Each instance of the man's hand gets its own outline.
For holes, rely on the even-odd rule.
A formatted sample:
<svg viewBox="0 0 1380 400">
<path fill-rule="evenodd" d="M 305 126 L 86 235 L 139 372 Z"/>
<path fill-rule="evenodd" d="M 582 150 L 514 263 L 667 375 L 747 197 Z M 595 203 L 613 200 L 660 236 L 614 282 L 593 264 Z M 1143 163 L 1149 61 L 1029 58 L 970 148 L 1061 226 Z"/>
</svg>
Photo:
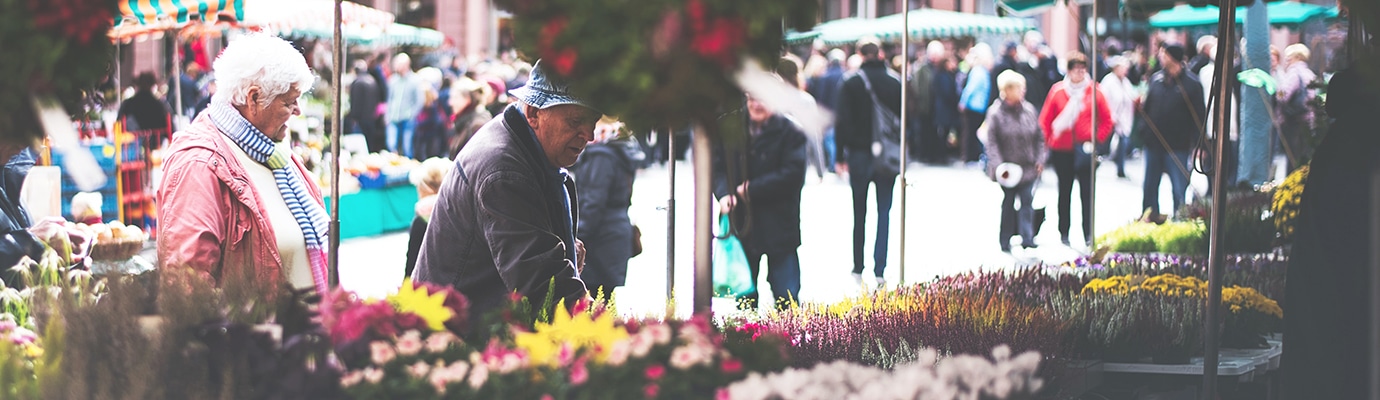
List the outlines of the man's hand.
<svg viewBox="0 0 1380 400">
<path fill-rule="evenodd" d="M 835 169 L 837 174 L 848 174 L 848 164 L 845 162 L 837 162 L 836 165 Z"/>
<path fill-rule="evenodd" d="M 737 187 L 737 195 L 745 197 L 748 195 L 748 189 L 750 181 L 745 181 Z"/>
<path fill-rule="evenodd" d="M 1036 167 L 1036 175 L 1040 175 L 1043 173 L 1044 169 L 1044 164 L 1037 164 Z"/>
<path fill-rule="evenodd" d="M 725 214 L 731 212 L 736 205 L 736 197 L 731 194 L 723 197 L 719 199 L 719 214 Z"/>
<path fill-rule="evenodd" d="M 575 243 L 577 256 L 577 263 L 576 261 L 577 272 L 582 274 L 583 270 L 585 267 L 586 253 L 586 249 L 584 244 L 582 240 L 576 239 Z"/>
</svg>

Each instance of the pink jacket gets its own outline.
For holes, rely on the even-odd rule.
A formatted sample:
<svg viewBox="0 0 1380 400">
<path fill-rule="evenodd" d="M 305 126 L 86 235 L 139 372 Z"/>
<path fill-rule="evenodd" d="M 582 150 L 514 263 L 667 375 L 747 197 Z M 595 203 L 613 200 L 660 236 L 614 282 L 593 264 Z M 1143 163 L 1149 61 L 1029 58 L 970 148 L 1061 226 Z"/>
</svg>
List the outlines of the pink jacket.
<svg viewBox="0 0 1380 400">
<path fill-rule="evenodd" d="M 263 201 L 240 162 L 219 130 L 203 112 L 186 130 L 174 134 L 169 153 L 163 164 L 164 175 L 157 193 L 158 214 L 160 218 L 157 245 L 160 268 L 187 266 L 222 283 L 223 277 L 248 272 L 260 282 L 271 283 L 276 288 L 284 279 L 274 229 L 263 210 Z M 314 183 L 307 185 L 313 197 L 321 201 L 320 189 Z M 300 160 L 294 156 L 293 161 L 302 176 L 310 177 Z M 253 269 L 249 271 L 226 270 L 233 269 Z"/>
</svg>

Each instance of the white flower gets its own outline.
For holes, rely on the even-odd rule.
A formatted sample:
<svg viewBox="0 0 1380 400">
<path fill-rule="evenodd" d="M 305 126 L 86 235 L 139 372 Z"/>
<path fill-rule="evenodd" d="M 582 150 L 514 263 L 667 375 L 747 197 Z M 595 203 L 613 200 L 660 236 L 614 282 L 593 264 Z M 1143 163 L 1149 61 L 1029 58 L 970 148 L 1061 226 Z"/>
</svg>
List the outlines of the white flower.
<svg viewBox="0 0 1380 400">
<path fill-rule="evenodd" d="M 442 331 L 430 334 L 425 342 L 425 350 L 432 353 L 440 353 L 446 351 L 452 343 L 454 343 L 458 341 L 456 337 L 451 333 L 447 331 Z"/>
<path fill-rule="evenodd" d="M 397 352 L 399 355 L 408 356 L 416 355 L 422 349 L 422 344 L 419 331 L 414 330 L 409 330 L 400 337 L 397 342 Z"/>
<path fill-rule="evenodd" d="M 364 379 L 371 383 L 377 384 L 383 379 L 384 375 L 384 370 L 378 369 L 371 367 L 367 367 L 363 372 Z"/>
<path fill-rule="evenodd" d="M 638 358 L 645 357 L 653 346 L 654 340 L 644 333 L 640 333 L 637 335 L 633 335 L 630 340 L 631 353 L 633 356 Z"/>
<path fill-rule="evenodd" d="M 630 340 L 619 340 L 611 345 L 606 363 L 611 366 L 621 366 L 629 357 L 631 350 L 631 345 Z"/>
<path fill-rule="evenodd" d="M 363 380 L 363 374 L 358 371 L 352 371 L 341 378 L 341 386 L 344 388 L 348 388 L 353 386 L 359 383 Z"/>
<path fill-rule="evenodd" d="M 515 371 L 523 366 L 523 360 L 517 353 L 508 353 L 503 355 L 498 364 L 497 371 L 504 374 Z"/>
<path fill-rule="evenodd" d="M 700 356 L 698 351 L 688 346 L 681 346 L 675 348 L 672 352 L 669 364 L 673 367 L 681 370 L 685 370 L 698 363 L 700 359 Z"/>
<path fill-rule="evenodd" d="M 659 323 L 645 326 L 644 330 L 652 338 L 654 343 L 659 344 L 665 344 L 670 341 L 672 334 L 671 328 L 665 324 Z"/>
<path fill-rule="evenodd" d="M 392 345 L 383 341 L 374 341 L 370 343 L 371 355 L 371 359 L 375 365 L 379 365 L 381 366 L 392 360 L 396 357 L 396 353 Z"/>
<path fill-rule="evenodd" d="M 488 368 L 482 364 L 475 364 L 472 369 L 469 376 L 468 382 L 473 389 L 477 389 L 481 388 L 488 378 Z"/>
<path fill-rule="evenodd" d="M 422 378 L 426 376 L 431 371 L 431 366 L 423 361 L 419 361 L 406 368 L 407 372 L 414 378 Z"/>
</svg>

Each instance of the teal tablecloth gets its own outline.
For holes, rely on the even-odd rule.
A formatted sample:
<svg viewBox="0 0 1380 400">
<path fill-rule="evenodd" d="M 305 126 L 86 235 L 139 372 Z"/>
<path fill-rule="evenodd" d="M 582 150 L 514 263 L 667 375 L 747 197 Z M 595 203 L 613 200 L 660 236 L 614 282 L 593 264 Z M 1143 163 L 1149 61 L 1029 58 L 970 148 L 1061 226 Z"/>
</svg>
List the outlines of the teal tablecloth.
<svg viewBox="0 0 1380 400">
<path fill-rule="evenodd" d="M 388 232 L 408 229 L 415 215 L 414 207 L 418 199 L 417 189 L 410 184 L 379 189 L 365 189 L 356 193 L 343 195 L 340 200 L 340 233 L 341 239 L 382 234 Z M 328 195 L 325 199 L 329 213 L 331 202 Z"/>
</svg>

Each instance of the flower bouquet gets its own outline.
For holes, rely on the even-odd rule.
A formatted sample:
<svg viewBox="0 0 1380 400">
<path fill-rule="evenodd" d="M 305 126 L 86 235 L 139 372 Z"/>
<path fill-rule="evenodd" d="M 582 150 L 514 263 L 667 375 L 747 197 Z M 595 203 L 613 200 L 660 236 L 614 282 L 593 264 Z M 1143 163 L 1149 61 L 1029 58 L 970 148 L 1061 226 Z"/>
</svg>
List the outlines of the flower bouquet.
<svg viewBox="0 0 1380 400">
<path fill-rule="evenodd" d="M 463 304 L 463 298 L 449 290 L 407 281 L 398 294 L 377 302 L 336 303 L 337 319 L 332 323 L 338 351 L 347 368 L 340 384 L 355 399 L 456 399 L 479 398 L 585 399 L 608 398 L 705 398 L 723 395 L 724 386 L 746 377 L 749 371 L 775 371 L 786 367 L 784 341 L 779 337 L 735 331 L 719 332 L 703 316 L 684 321 L 645 320 L 621 322 L 605 309 L 583 301 L 568 308 L 561 303 L 546 311 L 538 310 L 535 322 L 528 322 L 521 299 L 514 299 L 508 309 L 496 312 L 505 316 L 507 331 L 485 338 L 486 327 L 456 333 L 452 328 L 465 325 L 464 314 L 444 304 Z M 365 347 L 362 354 L 350 349 L 362 341 Z"/>
<path fill-rule="evenodd" d="M 0 63 L 0 134 L 26 137 L 35 141 L 43 135 L 33 107 L 35 97 L 55 96 L 62 101 L 70 115 L 84 115 L 84 99 L 108 74 L 114 47 L 105 35 L 112 27 L 116 10 L 116 0 L 0 0 L 0 43 L 5 43 L 5 57 L 15 61 Z"/>
</svg>

